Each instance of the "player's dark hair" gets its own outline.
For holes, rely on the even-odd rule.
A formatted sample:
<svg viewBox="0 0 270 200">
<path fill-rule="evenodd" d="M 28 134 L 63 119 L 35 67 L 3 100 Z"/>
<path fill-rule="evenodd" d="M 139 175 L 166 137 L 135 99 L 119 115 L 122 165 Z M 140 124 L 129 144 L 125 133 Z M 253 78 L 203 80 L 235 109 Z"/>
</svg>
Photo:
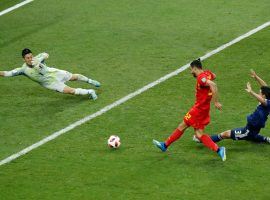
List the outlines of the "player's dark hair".
<svg viewBox="0 0 270 200">
<path fill-rule="evenodd" d="M 200 58 L 197 59 L 192 61 L 190 65 L 192 68 L 195 67 L 201 69 L 202 69 L 202 64 Z"/>
<path fill-rule="evenodd" d="M 25 47 L 22 51 L 22 56 L 24 59 L 25 55 L 26 55 L 30 53 L 32 53 L 32 51 L 30 49 L 26 48 Z"/>
<path fill-rule="evenodd" d="M 262 86 L 261 88 L 261 92 L 264 96 L 265 94 L 266 99 L 270 100 L 270 87 L 266 86 Z"/>
</svg>

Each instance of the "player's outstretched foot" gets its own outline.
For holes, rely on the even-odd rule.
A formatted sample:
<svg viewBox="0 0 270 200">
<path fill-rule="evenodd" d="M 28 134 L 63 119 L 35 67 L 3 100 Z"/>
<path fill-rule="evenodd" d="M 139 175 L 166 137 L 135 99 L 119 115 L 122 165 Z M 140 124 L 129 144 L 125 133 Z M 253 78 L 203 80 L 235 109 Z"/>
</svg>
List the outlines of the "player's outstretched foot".
<svg viewBox="0 0 270 200">
<path fill-rule="evenodd" d="M 192 140 L 197 143 L 201 143 L 201 142 L 194 134 Z"/>
<path fill-rule="evenodd" d="M 89 90 L 88 90 L 90 97 L 88 97 L 94 100 L 96 100 L 98 97 L 95 92 L 95 91 L 91 89 Z"/>
<path fill-rule="evenodd" d="M 89 79 L 88 83 L 89 83 L 95 86 L 96 87 L 100 87 L 101 86 L 100 82 L 99 82 L 95 80 Z"/>
<path fill-rule="evenodd" d="M 225 161 L 226 159 L 226 151 L 225 147 L 220 147 L 217 152 L 220 157 L 221 157 L 222 161 Z"/>
<path fill-rule="evenodd" d="M 160 142 L 156 140 L 153 140 L 153 144 L 160 149 L 162 149 L 160 150 L 164 152 L 168 149 L 167 148 L 164 142 Z"/>
</svg>

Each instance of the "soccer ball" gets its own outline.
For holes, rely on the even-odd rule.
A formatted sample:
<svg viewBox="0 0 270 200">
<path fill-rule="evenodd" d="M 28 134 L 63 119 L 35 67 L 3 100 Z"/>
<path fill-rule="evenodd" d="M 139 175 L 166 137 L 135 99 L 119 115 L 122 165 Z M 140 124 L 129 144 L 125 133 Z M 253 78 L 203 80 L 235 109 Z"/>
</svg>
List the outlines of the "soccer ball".
<svg viewBox="0 0 270 200">
<path fill-rule="evenodd" d="M 115 135 L 111 135 L 108 140 L 108 146 L 111 148 L 119 148 L 120 144 L 121 144 L 120 139 L 119 137 Z"/>
</svg>

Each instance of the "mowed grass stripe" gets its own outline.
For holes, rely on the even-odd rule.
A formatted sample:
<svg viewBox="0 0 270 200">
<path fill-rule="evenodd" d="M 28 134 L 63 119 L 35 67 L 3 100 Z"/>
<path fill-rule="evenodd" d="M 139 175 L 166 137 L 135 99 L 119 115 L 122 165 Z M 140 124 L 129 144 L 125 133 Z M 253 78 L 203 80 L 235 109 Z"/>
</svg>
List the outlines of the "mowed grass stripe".
<svg viewBox="0 0 270 200">
<path fill-rule="evenodd" d="M 22 150 L 0 161 L 0 166 L 10 162 L 27 153 L 58 137 L 63 134 L 86 122 L 91 120 L 105 113 L 115 107 L 144 92 L 151 88 L 180 73 L 188 68 L 189 64 L 189 63 L 185 65 L 184 65 L 178 69 L 170 73 L 151 83 L 126 96 L 111 104 L 98 111 L 97 112 L 86 117 L 73 123 L 66 127 L 54 133 L 49 136 L 30 146 L 29 146 Z M 267 22 L 240 36 L 229 42 L 202 56 L 201 58 L 204 59 L 208 58 L 213 55 L 246 38 L 267 27 L 270 25 L 270 21 Z"/>
<path fill-rule="evenodd" d="M 218 145 L 224 145 L 228 150 L 228 162 L 221 162 L 218 156 L 202 145 L 194 143 L 192 139 L 193 130 L 189 129 L 181 139 L 172 145 L 166 153 L 162 153 L 152 145 L 151 139 L 166 139 L 177 125 L 194 101 L 194 88 L 195 80 L 190 74 L 188 69 L 178 76 L 174 77 L 101 116 L 77 128 L 55 140 L 1 168 L 0 173 L 0 180 L 2 184 L 1 195 L 4 199 L 110 199 L 112 195 L 117 199 L 160 199 L 161 195 L 172 199 L 179 196 L 183 199 L 269 199 L 267 170 L 270 163 L 268 158 L 270 147 L 266 144 L 258 144 L 245 141 L 235 141 L 229 140 L 223 141 Z M 211 109 L 211 122 L 205 131 L 211 135 L 229 129 L 245 125 L 246 115 L 254 110 L 258 102 L 244 90 L 247 81 L 251 81 L 254 91 L 259 91 L 259 86 L 249 77 L 249 69 L 252 68 L 268 82 L 270 79 L 264 76 L 268 72 L 267 63 L 270 48 L 268 44 L 270 27 L 211 57 L 203 62 L 204 67 L 214 71 L 217 76 L 216 81 L 218 85 L 220 94 L 220 100 L 224 107 L 222 112 Z M 107 148 L 106 141 L 110 134 L 120 135 L 123 145 L 115 151 Z M 269 127 L 261 132 L 267 136 L 269 132 Z M 254 186 L 255 182 L 257 187 L 254 193 Z M 16 193 L 13 188 L 17 188 Z"/>
</svg>

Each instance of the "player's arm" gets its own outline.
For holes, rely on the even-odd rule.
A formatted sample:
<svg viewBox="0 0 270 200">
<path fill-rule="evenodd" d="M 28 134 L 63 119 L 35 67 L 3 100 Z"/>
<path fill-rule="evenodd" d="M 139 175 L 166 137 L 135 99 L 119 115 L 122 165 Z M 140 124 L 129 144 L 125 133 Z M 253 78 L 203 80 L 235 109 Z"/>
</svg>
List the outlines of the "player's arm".
<svg viewBox="0 0 270 200">
<path fill-rule="evenodd" d="M 35 60 L 36 58 L 39 63 L 43 62 L 47 59 L 49 58 L 49 54 L 44 52 L 45 53 L 41 53 L 36 56 L 35 55 Z"/>
<path fill-rule="evenodd" d="M 256 80 L 259 84 L 261 86 L 267 86 L 267 83 L 257 75 L 255 71 L 251 69 L 250 72 L 250 76 Z"/>
<path fill-rule="evenodd" d="M 245 90 L 258 100 L 262 105 L 267 106 L 267 104 L 266 99 L 262 97 L 262 96 L 258 94 L 253 91 L 250 83 L 248 81 L 247 86 L 247 88 Z"/>
<path fill-rule="evenodd" d="M 50 54 L 43 52 L 45 53 L 41 53 L 34 57 L 32 61 L 32 65 L 39 68 L 40 69 L 46 68 L 44 64 L 45 60 L 48 59 L 49 55 Z"/>
<path fill-rule="evenodd" d="M 23 74 L 23 69 L 21 68 L 17 68 L 15 69 L 14 69 L 10 71 L 0 71 L 0 76 L 7 77 L 9 77 L 21 75 Z"/>
<path fill-rule="evenodd" d="M 212 93 L 212 98 L 214 102 L 215 107 L 220 110 L 221 110 L 222 106 L 222 105 L 218 100 L 218 89 L 216 83 L 208 79 L 206 83 L 206 85 L 208 85 L 209 86 Z"/>
</svg>

